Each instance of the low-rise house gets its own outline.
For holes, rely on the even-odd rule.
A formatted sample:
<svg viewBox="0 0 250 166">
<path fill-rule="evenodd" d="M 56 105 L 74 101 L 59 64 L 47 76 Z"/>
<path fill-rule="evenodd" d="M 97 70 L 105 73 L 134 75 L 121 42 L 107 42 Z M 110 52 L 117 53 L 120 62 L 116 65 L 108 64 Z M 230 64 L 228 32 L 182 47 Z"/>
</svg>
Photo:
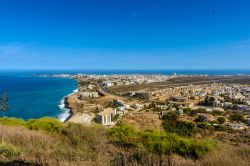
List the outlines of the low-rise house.
<svg viewBox="0 0 250 166">
<path fill-rule="evenodd" d="M 135 97 L 137 97 L 143 99 L 148 99 L 152 97 L 152 92 L 135 92 L 134 98 Z"/>
<path fill-rule="evenodd" d="M 248 108 L 248 106 L 246 105 L 238 104 L 237 107 L 242 110 L 247 110 Z"/>
<path fill-rule="evenodd" d="M 90 98 L 95 98 L 99 97 L 99 96 L 98 92 L 81 92 L 78 97 L 79 99 Z"/>
<path fill-rule="evenodd" d="M 241 100 L 241 101 L 245 99 L 245 96 L 240 93 L 238 93 L 230 95 L 230 97 L 236 99 Z"/>
<path fill-rule="evenodd" d="M 229 107 L 233 105 L 231 102 L 225 102 L 221 104 L 223 105 L 221 106 L 225 107 Z"/>
<path fill-rule="evenodd" d="M 113 83 L 111 82 L 106 81 L 108 82 L 103 82 L 102 85 L 108 87 L 114 86 L 113 85 Z"/>
<path fill-rule="evenodd" d="M 136 103 L 131 106 L 131 107 L 137 110 L 142 110 L 144 107 L 144 105 L 138 104 Z"/>
<path fill-rule="evenodd" d="M 238 130 L 243 130 L 247 129 L 247 126 L 245 124 L 241 123 L 228 123 L 228 126 L 233 129 Z"/>
<path fill-rule="evenodd" d="M 214 106 L 213 111 L 217 110 L 215 111 L 219 111 L 224 112 L 225 110 L 223 108 L 219 107 L 215 107 Z"/>
<path fill-rule="evenodd" d="M 171 101 L 178 102 L 186 102 L 187 100 L 187 98 L 175 96 L 173 97 L 171 97 Z"/>
</svg>

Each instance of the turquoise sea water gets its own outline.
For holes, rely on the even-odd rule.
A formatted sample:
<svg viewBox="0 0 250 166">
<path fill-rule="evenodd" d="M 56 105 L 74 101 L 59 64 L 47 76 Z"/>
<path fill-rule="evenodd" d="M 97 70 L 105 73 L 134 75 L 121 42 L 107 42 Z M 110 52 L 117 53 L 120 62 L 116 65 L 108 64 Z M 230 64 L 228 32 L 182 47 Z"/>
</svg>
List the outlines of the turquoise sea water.
<svg viewBox="0 0 250 166">
<path fill-rule="evenodd" d="M 70 79 L 58 78 L 52 78 L 38 77 L 33 74 L 58 74 L 62 73 L 75 74 L 79 73 L 88 74 L 154 74 L 167 74 L 167 75 L 175 73 L 180 74 L 188 74 L 193 75 L 197 74 L 220 75 L 228 75 L 245 74 L 250 75 L 250 70 L 69 70 L 37 71 L 22 71 L 6 70 L 4 71 L 0 71 L 0 93 L 4 90 L 8 90 L 9 97 L 10 111 L 5 115 L 12 117 L 16 117 L 25 119 L 32 118 L 37 118 L 45 116 L 59 117 L 61 119 L 66 119 L 64 118 L 70 114 L 64 109 L 62 109 L 62 99 L 67 95 L 71 93 L 76 88 L 76 84 L 75 80 Z"/>
<path fill-rule="evenodd" d="M 35 77 L 28 73 L 0 73 L 0 93 L 4 90 L 8 91 L 9 99 L 9 111 L 5 114 L 10 117 L 16 117 L 25 119 L 32 118 L 37 118 L 45 116 L 57 117 L 62 116 L 65 111 L 59 107 L 60 104 L 63 98 L 74 90 L 76 82 L 72 79 L 54 78 Z"/>
</svg>

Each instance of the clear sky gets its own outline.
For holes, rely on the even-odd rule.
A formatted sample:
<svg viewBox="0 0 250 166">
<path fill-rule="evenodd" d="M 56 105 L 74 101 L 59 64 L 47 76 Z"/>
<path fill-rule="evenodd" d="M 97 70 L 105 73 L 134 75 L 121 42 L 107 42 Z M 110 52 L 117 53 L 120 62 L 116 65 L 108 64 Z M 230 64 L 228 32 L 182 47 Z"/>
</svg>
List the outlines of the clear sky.
<svg viewBox="0 0 250 166">
<path fill-rule="evenodd" d="M 0 0 L 0 69 L 250 69 L 250 0 L 245 0 Z"/>
</svg>

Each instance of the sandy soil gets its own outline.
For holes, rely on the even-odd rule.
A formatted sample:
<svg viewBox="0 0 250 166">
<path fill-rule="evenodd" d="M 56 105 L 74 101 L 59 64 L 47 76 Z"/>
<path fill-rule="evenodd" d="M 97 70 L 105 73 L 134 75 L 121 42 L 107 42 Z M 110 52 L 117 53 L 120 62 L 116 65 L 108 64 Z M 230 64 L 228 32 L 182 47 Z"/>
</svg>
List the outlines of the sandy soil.
<svg viewBox="0 0 250 166">
<path fill-rule="evenodd" d="M 139 112 L 137 113 L 132 113 L 128 114 L 123 117 L 122 122 L 127 123 L 125 124 L 130 124 L 130 125 L 135 127 L 141 130 L 150 129 L 161 131 L 163 131 L 162 125 L 162 121 L 159 118 L 157 113 L 149 112 Z"/>
</svg>

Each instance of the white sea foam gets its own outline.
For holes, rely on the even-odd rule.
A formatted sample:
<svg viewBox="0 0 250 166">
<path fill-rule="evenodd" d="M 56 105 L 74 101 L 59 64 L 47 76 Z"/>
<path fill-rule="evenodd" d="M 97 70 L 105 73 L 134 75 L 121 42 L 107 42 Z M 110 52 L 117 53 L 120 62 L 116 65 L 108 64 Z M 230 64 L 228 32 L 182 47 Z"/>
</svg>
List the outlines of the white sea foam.
<svg viewBox="0 0 250 166">
<path fill-rule="evenodd" d="M 67 108 L 65 108 L 65 101 L 66 97 L 71 96 L 73 94 L 78 92 L 79 90 L 80 89 L 76 89 L 72 92 L 74 93 L 71 93 L 63 98 L 60 102 L 61 103 L 57 106 L 61 109 L 62 113 L 58 115 L 58 117 L 61 122 L 65 122 L 71 115 L 71 110 Z"/>
</svg>

